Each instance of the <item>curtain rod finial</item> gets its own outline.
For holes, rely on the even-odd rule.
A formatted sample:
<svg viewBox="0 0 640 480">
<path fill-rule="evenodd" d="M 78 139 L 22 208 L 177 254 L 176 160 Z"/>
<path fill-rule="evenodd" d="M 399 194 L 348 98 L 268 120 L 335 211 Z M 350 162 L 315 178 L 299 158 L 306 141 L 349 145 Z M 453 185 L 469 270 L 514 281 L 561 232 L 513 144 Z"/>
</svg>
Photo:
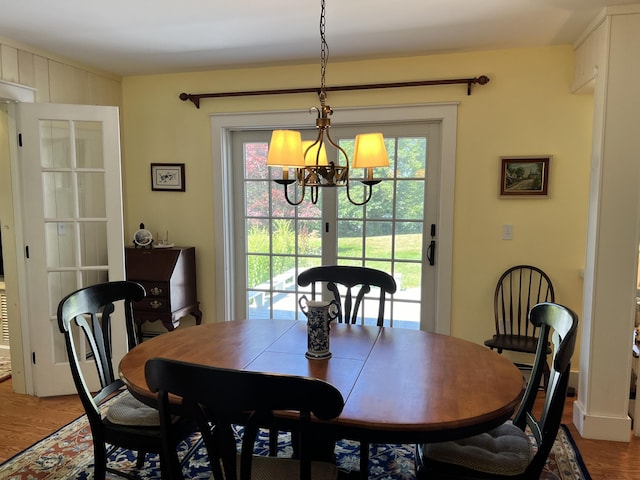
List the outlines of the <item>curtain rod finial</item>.
<svg viewBox="0 0 640 480">
<path fill-rule="evenodd" d="M 200 106 L 200 96 L 188 94 L 184 92 L 179 95 L 179 98 L 183 101 L 185 101 L 190 100 L 199 110 Z"/>
</svg>

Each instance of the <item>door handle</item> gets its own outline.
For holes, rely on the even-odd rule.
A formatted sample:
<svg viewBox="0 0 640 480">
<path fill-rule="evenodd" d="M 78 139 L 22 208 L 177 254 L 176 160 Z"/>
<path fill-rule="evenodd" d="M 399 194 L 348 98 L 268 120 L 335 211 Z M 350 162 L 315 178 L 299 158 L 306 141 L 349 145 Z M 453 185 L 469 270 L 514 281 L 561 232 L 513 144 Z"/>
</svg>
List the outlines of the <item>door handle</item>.
<svg viewBox="0 0 640 480">
<path fill-rule="evenodd" d="M 435 239 L 436 233 L 436 225 L 431 223 L 430 229 L 430 233 L 431 239 L 430 244 L 427 249 L 427 258 L 431 267 L 435 264 L 435 255 L 436 243 Z"/>
<path fill-rule="evenodd" d="M 427 250 L 427 258 L 429 262 L 429 265 L 433 266 L 435 263 L 435 256 L 436 242 L 435 240 L 431 240 Z"/>
</svg>

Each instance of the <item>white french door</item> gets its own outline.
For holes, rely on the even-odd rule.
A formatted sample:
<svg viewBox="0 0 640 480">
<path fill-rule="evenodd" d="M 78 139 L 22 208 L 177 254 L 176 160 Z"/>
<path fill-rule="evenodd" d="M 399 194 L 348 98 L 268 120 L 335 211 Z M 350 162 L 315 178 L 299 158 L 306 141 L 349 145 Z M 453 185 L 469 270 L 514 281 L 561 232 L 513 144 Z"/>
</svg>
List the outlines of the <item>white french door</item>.
<svg viewBox="0 0 640 480">
<path fill-rule="evenodd" d="M 336 111 L 334 121 L 342 124 L 332 127 L 332 138 L 337 139 L 337 132 L 342 125 L 357 125 L 361 131 L 378 131 L 383 128 L 405 127 L 404 133 L 390 130 L 388 137 L 396 141 L 429 136 L 425 130 L 432 124 L 439 130 L 426 143 L 427 164 L 424 173 L 415 168 L 413 174 L 395 169 L 392 176 L 374 187 L 374 199 L 370 205 L 373 210 L 378 189 L 388 189 L 395 195 L 413 180 L 424 185 L 424 194 L 419 199 L 402 193 L 401 199 L 420 202 L 426 205 L 422 219 L 403 218 L 403 207 L 393 201 L 394 214 L 376 218 L 370 212 L 355 219 L 362 229 L 360 254 L 354 254 L 353 238 L 348 242 L 341 224 L 355 220 L 349 214 L 335 213 L 335 223 L 327 226 L 336 233 L 333 247 L 327 238 L 318 243 L 315 234 L 327 230 L 326 220 L 321 216 L 332 210 L 338 212 L 338 198 L 335 209 L 323 202 L 322 207 L 296 213 L 285 203 L 280 186 L 269 181 L 270 175 L 279 176 L 278 172 L 269 172 L 265 162 L 268 133 L 275 128 L 307 129 L 310 136 L 316 136 L 312 117 L 307 111 L 219 114 L 212 114 L 212 147 L 215 176 L 213 181 L 216 267 L 216 315 L 219 320 L 233 320 L 256 315 L 298 315 L 294 304 L 296 296 L 295 272 L 307 266 L 331 262 L 330 252 L 334 252 L 339 263 L 357 262 L 391 271 L 399 282 L 400 290 L 392 300 L 418 314 L 420 321 L 410 320 L 422 330 L 450 334 L 453 215 L 457 118 L 457 103 L 442 104 L 383 107 L 347 108 Z M 381 227 L 394 234 L 412 233 L 418 235 L 418 255 L 405 257 L 397 238 L 391 252 L 372 248 L 369 235 L 382 233 Z M 420 297 L 404 297 L 402 289 L 415 284 L 415 272 L 419 272 Z M 425 249 L 432 241 L 437 243 L 432 265 L 426 258 Z M 252 305 L 269 305 L 269 314 L 250 312 Z M 367 229 L 375 221 L 381 222 L 377 232 Z M 410 233 L 408 229 L 411 222 L 422 224 Z M 254 271 L 263 272 L 269 268 L 268 279 L 262 272 L 258 278 Z M 348 132 L 341 140 L 348 143 L 352 137 Z M 424 128 L 414 136 L 411 127 Z M 246 168 L 263 169 L 259 172 L 245 172 Z M 287 301 L 286 314 L 278 310 Z M 391 305 L 389 312 L 402 310 Z M 256 133 L 255 137 L 239 137 Z M 351 252 L 346 248 L 351 241 Z M 267 266 L 257 264 L 266 261 Z"/>
<path fill-rule="evenodd" d="M 267 171 L 266 160 L 270 131 L 235 132 L 232 136 L 232 152 L 235 178 L 243 181 L 235 183 L 235 236 L 238 240 L 236 252 L 237 291 L 245 293 L 237 301 L 244 301 L 247 318 L 301 318 L 297 300 L 309 289 L 300 291 L 296 282 L 297 275 L 306 268 L 326 264 L 365 266 L 385 271 L 396 278 L 399 290 L 387 301 L 384 324 L 416 329 L 420 327 L 423 304 L 427 310 L 434 304 L 433 282 L 425 281 L 429 276 L 433 277 L 433 266 L 424 261 L 429 243 L 424 241 L 431 224 L 436 225 L 437 185 L 439 166 L 439 123 L 412 123 L 397 125 L 377 125 L 374 130 L 383 132 L 390 159 L 390 168 L 376 168 L 374 176 L 383 180 L 375 187 L 371 200 L 363 207 L 349 203 L 345 188 L 321 188 L 318 203 L 314 205 L 307 198 L 297 207 L 287 204 L 280 186 L 273 183 L 270 176 L 278 176 L 281 172 Z M 331 135 L 348 153 L 352 152 L 355 135 L 363 130 L 353 127 L 332 127 Z M 379 292 L 374 289 L 365 298 L 360 318 L 363 324 L 376 324 Z M 350 170 L 355 179 L 351 184 L 351 195 L 357 202 L 365 194 L 364 189 L 357 179 L 361 172 Z M 311 130 L 303 135 L 313 138 L 317 132 Z M 292 188 L 289 196 L 297 196 Z"/>
<path fill-rule="evenodd" d="M 44 104 L 19 104 L 17 110 L 18 129 L 20 136 L 20 185 L 24 227 L 27 322 L 23 322 L 23 334 L 27 337 L 35 396 L 57 395 L 75 392 L 62 335 L 59 330 L 56 317 L 57 305 L 64 296 L 82 287 L 110 280 L 124 279 L 124 247 L 118 109 L 114 107 Z M 126 351 L 126 334 L 122 314 L 115 316 L 112 324 L 113 354 L 116 364 Z M 91 379 L 95 377 L 95 366 L 90 358 L 86 367 Z M 86 345 L 79 345 L 79 351 L 86 355 Z"/>
</svg>

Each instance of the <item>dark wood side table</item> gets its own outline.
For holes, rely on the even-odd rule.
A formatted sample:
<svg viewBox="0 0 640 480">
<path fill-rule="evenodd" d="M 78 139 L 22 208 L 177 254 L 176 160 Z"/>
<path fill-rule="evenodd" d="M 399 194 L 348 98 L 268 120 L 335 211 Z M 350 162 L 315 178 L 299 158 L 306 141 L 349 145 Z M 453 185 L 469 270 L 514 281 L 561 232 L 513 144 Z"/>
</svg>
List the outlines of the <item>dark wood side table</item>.
<svg viewBox="0 0 640 480">
<path fill-rule="evenodd" d="M 146 321 L 151 322 L 160 321 L 167 330 L 171 331 L 178 327 L 181 318 L 189 314 L 195 317 L 197 325 L 201 324 L 202 315 L 197 298 L 195 260 L 195 247 L 149 248 L 142 248 L 126 247 L 125 254 L 126 276 L 128 280 L 135 281 L 143 285 L 147 293 L 147 297 L 134 305 L 134 316 L 139 335 L 141 335 L 141 326 Z"/>
</svg>

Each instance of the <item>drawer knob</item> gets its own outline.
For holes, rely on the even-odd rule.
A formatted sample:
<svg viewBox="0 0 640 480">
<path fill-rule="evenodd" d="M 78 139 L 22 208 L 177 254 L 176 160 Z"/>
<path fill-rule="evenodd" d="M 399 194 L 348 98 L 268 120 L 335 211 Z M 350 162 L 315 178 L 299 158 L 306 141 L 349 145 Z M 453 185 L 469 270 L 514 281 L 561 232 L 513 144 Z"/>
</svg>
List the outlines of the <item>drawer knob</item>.
<svg viewBox="0 0 640 480">
<path fill-rule="evenodd" d="M 162 306 L 162 302 L 155 300 L 154 300 L 150 302 L 150 304 L 151 308 L 156 309 L 161 308 Z"/>
<path fill-rule="evenodd" d="M 150 292 L 152 295 L 157 296 L 161 294 L 162 293 L 162 289 L 156 286 L 151 289 Z"/>
</svg>

